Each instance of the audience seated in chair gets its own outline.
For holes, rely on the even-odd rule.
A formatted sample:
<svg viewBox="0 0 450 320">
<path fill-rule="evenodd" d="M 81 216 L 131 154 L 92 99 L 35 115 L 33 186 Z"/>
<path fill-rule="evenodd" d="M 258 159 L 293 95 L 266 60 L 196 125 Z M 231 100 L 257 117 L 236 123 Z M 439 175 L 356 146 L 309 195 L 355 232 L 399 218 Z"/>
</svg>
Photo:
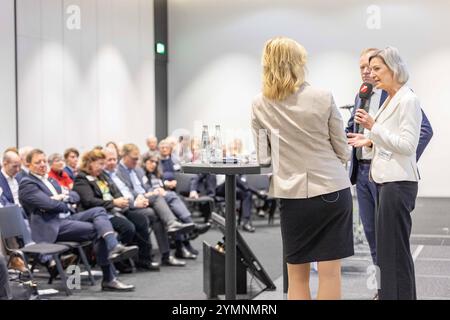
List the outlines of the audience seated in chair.
<svg viewBox="0 0 450 320">
<path fill-rule="evenodd" d="M 30 174 L 22 179 L 19 186 L 19 198 L 22 205 L 31 215 L 30 223 L 32 232 L 33 240 L 37 243 L 43 242 L 52 243 L 59 241 L 74 241 L 78 242 L 89 241 L 94 241 L 97 261 L 103 272 L 102 290 L 129 291 L 134 290 L 134 286 L 122 283 L 117 279 L 111 262 L 131 257 L 137 253 L 137 247 L 125 247 L 117 241 L 113 228 L 104 209 L 99 207 L 76 213 L 75 207 L 79 200 L 78 193 L 71 191 L 63 194 L 59 185 L 47 176 L 48 165 L 44 152 L 38 149 L 33 149 L 26 158 L 29 165 Z M 51 272 L 52 263 L 44 256 L 42 259 Z"/>
<path fill-rule="evenodd" d="M 216 176 L 214 175 L 204 173 L 202 174 L 198 174 L 191 178 L 189 188 L 189 194 L 185 195 L 192 199 L 198 199 L 203 196 L 212 197 L 210 198 L 214 199 L 216 194 Z M 209 202 L 199 203 L 199 209 L 203 216 L 209 219 L 214 209 L 213 207 Z"/>
<path fill-rule="evenodd" d="M 19 199 L 19 181 L 17 177 L 21 169 L 21 160 L 17 152 L 13 151 L 6 151 L 3 156 L 2 167 L 0 171 L 0 204 L 3 206 L 11 206 L 16 205 L 21 207 Z M 21 208 L 23 219 L 23 229 L 24 239 L 22 239 L 25 245 L 32 243 L 30 224 L 25 211 Z M 12 266 L 16 269 L 23 272 L 26 268 L 22 260 L 16 256 L 11 262 Z M 15 246 L 14 244 L 10 244 L 11 246 Z"/>
<path fill-rule="evenodd" d="M 255 229 L 252 224 L 252 208 L 253 204 L 252 195 L 255 194 L 259 194 L 257 190 L 253 190 L 253 189 L 249 187 L 245 180 L 245 176 L 237 175 L 236 180 L 236 196 L 237 200 L 240 200 L 240 209 L 239 222 L 242 226 L 242 230 L 248 232 L 255 232 Z M 216 195 L 223 197 L 225 196 L 225 183 L 223 180 L 216 188 Z"/>
<path fill-rule="evenodd" d="M 182 223 L 191 227 L 191 229 L 196 231 L 203 230 L 203 225 L 193 224 L 191 214 L 188 210 L 184 211 L 182 207 L 179 211 L 173 211 L 163 195 L 159 191 L 155 191 L 150 185 L 146 185 L 143 180 L 145 176 L 144 172 L 141 168 L 137 166 L 139 155 L 139 150 L 137 146 L 133 144 L 125 144 L 122 150 L 123 154 L 123 158 L 120 163 L 117 173 L 118 177 L 123 181 L 134 194 L 135 196 L 142 195 L 146 197 L 157 213 L 162 217 L 161 212 L 162 210 L 164 216 L 170 216 L 171 219 L 178 218 Z M 188 241 L 187 235 L 177 234 L 176 239 L 177 257 L 196 259 L 196 255 L 188 250 L 183 250 L 184 247 L 182 243 L 184 241 Z M 188 245 L 195 253 L 195 249 Z"/>
<path fill-rule="evenodd" d="M 80 154 L 78 150 L 74 148 L 69 148 L 64 151 L 64 159 L 66 166 L 64 167 L 64 171 L 68 174 L 72 181 L 75 181 L 75 178 L 78 172 L 78 162 Z"/>
<path fill-rule="evenodd" d="M 147 136 L 146 143 L 148 150 L 144 153 L 142 155 L 143 158 L 148 156 L 153 155 L 159 156 L 158 142 L 158 138 L 152 135 L 148 137 Z"/>
<path fill-rule="evenodd" d="M 191 213 L 186 206 L 177 193 L 171 190 L 166 190 L 161 179 L 161 174 L 158 169 L 159 159 L 157 156 L 150 156 L 143 159 L 143 168 L 145 175 L 143 178 L 144 185 L 148 191 L 157 195 L 162 196 L 167 203 L 174 214 L 183 222 L 192 223 L 193 221 Z M 182 258 L 190 257 L 198 254 L 197 250 L 193 248 L 188 238 L 183 240 L 176 241 L 176 256 Z M 205 224 L 198 224 L 196 227 L 198 234 L 202 234 L 209 230 L 211 224 L 207 223 Z"/>
<path fill-rule="evenodd" d="M 125 183 L 117 176 L 117 155 L 115 150 L 111 148 L 105 148 L 104 152 L 106 157 L 106 162 L 105 171 L 111 181 L 111 184 L 114 184 L 125 197 L 130 200 L 130 210 L 140 213 L 148 219 L 150 225 L 155 233 L 163 265 L 176 266 L 186 265 L 185 263 L 174 258 L 170 254 L 170 249 L 168 233 L 162 220 L 149 205 L 149 201 L 142 195 L 135 196 Z"/>
<path fill-rule="evenodd" d="M 30 151 L 34 149 L 34 148 L 30 146 L 26 146 L 19 149 L 19 154 L 21 161 L 21 169 L 17 175 L 16 178 L 19 182 L 24 177 L 28 175 L 29 171 L 28 167 L 28 163 L 26 161 L 27 156 Z"/>
<path fill-rule="evenodd" d="M 162 173 L 162 178 L 165 188 L 172 190 L 176 190 L 176 184 L 175 171 L 179 171 L 180 167 L 179 163 L 178 163 L 172 159 L 172 149 L 170 144 L 167 140 L 163 140 L 159 143 L 160 159 L 160 169 Z"/>
<path fill-rule="evenodd" d="M 73 188 L 73 181 L 68 174 L 64 169 L 65 165 L 63 158 L 60 154 L 56 153 L 54 153 L 48 157 L 48 161 L 50 168 L 50 170 L 48 174 L 49 178 L 51 178 L 58 182 L 60 186 L 69 190 Z"/>
<path fill-rule="evenodd" d="M 151 267 L 151 248 L 149 236 L 149 224 L 148 219 L 139 212 L 130 209 L 130 201 L 122 195 L 115 185 L 110 180 L 103 170 L 105 165 L 105 155 L 100 149 L 93 149 L 83 155 L 79 173 L 75 179 L 73 190 L 79 194 L 80 198 L 80 206 L 83 210 L 95 207 L 101 207 L 105 209 L 109 215 L 109 219 L 114 229 L 118 234 L 119 241 L 127 245 L 134 244 L 138 245 L 139 251 L 137 262 L 142 266 L 146 265 Z M 122 273 L 128 273 L 132 272 L 132 265 L 127 262 L 121 262 L 115 265 Z"/>
</svg>

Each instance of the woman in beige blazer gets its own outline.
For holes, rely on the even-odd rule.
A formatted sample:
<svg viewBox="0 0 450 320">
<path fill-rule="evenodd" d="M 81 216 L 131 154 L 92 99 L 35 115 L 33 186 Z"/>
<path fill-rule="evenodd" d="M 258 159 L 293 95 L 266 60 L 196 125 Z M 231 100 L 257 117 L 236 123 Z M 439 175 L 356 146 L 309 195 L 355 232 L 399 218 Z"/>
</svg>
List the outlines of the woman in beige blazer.
<svg viewBox="0 0 450 320">
<path fill-rule="evenodd" d="M 387 99 L 373 119 L 363 108 L 358 110 L 355 115 L 355 121 L 371 131 L 369 138 L 356 134 L 349 134 L 349 143 L 356 147 L 363 147 L 374 153 L 370 171 L 370 176 L 377 185 L 378 189 L 378 209 L 376 215 L 376 240 L 377 264 L 380 268 L 379 299 L 400 299 L 405 300 L 416 299 L 414 265 L 410 249 L 409 239 L 412 225 L 411 214 L 414 208 L 418 189 L 419 175 L 416 162 L 416 150 L 419 142 L 422 114 L 418 98 L 406 84 L 409 76 L 405 65 L 396 48 L 389 47 L 374 53 L 369 60 L 372 71 L 371 75 L 375 82 L 377 88 L 387 91 L 389 95 Z"/>
<path fill-rule="evenodd" d="M 252 107 L 252 127 L 259 163 L 273 166 L 273 174 L 269 194 L 280 199 L 282 240 L 286 260 L 288 264 L 288 276 L 289 280 L 288 299 L 311 299 L 309 284 L 310 263 L 318 260 L 319 282 L 318 299 L 339 299 L 341 295 L 340 270 L 340 259 L 353 255 L 352 210 L 352 202 L 349 179 L 343 165 L 349 157 L 349 152 L 342 119 L 330 92 L 314 88 L 304 81 L 306 52 L 302 46 L 293 40 L 286 38 L 275 38 L 266 43 L 262 56 L 263 74 L 263 91 L 254 99 Z"/>
</svg>

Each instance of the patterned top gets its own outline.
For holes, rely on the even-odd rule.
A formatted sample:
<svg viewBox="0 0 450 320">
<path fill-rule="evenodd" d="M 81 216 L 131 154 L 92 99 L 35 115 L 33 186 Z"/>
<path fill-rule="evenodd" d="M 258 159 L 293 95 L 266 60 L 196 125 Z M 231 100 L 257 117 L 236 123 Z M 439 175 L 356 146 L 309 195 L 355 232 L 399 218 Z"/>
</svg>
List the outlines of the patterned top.
<svg viewBox="0 0 450 320">
<path fill-rule="evenodd" d="M 114 200 L 114 199 L 110 191 L 109 186 L 107 182 L 103 180 L 99 180 L 97 179 L 96 183 L 97 185 L 100 189 L 102 193 L 103 200 L 106 201 L 110 201 Z"/>
</svg>

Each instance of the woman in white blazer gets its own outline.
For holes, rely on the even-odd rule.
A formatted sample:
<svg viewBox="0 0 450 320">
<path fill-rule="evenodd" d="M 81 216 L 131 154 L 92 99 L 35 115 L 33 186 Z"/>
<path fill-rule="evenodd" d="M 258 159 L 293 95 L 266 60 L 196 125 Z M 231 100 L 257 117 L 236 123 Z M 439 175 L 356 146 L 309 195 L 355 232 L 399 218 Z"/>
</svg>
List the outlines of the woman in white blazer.
<svg viewBox="0 0 450 320">
<path fill-rule="evenodd" d="M 409 239 L 412 225 L 411 213 L 414 209 L 418 188 L 419 175 L 416 162 L 416 151 L 419 141 L 422 115 L 418 98 L 406 84 L 409 77 L 406 67 L 396 48 L 388 47 L 373 54 L 370 59 L 371 74 L 377 88 L 387 91 L 389 95 L 387 99 L 373 119 L 364 109 L 359 109 L 355 115 L 355 121 L 371 131 L 369 138 L 353 133 L 348 134 L 350 144 L 356 147 L 364 147 L 369 151 L 374 153 L 370 171 L 370 176 L 377 185 L 379 192 L 376 220 L 377 263 L 380 272 L 379 293 L 379 299 L 416 299 L 414 265 L 411 253 Z"/>
<path fill-rule="evenodd" d="M 349 177 L 343 165 L 349 159 L 349 150 L 341 116 L 330 92 L 312 87 L 304 79 L 304 69 L 306 61 L 306 51 L 299 43 L 287 38 L 275 38 L 266 43 L 263 54 L 263 91 L 253 100 L 252 111 L 252 127 L 259 163 L 272 165 L 273 171 L 269 194 L 280 199 L 281 227 L 284 254 L 288 265 L 288 299 L 311 299 L 309 283 L 310 263 L 318 261 L 319 281 L 318 299 L 337 299 L 341 297 L 340 259 L 353 255 L 352 202 Z"/>
</svg>

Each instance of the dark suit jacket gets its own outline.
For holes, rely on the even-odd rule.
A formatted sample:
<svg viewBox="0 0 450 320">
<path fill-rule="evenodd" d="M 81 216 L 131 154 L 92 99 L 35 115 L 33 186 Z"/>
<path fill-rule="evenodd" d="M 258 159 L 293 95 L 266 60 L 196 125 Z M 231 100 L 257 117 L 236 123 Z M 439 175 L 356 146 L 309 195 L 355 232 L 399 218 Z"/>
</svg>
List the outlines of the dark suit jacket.
<svg viewBox="0 0 450 320">
<path fill-rule="evenodd" d="M 67 203 L 51 199 L 52 193 L 40 179 L 31 174 L 22 179 L 19 185 L 19 198 L 22 206 L 31 217 L 30 224 L 33 240 L 38 243 L 41 242 L 47 242 L 54 243 L 59 232 L 60 219 L 58 214 L 72 212 Z M 80 199 L 76 192 L 71 191 L 69 195 L 69 203 L 77 203 Z M 61 193 L 61 189 L 55 180 L 49 179 L 52 184 L 58 193 Z"/>
<path fill-rule="evenodd" d="M 203 173 L 204 174 L 199 174 L 191 178 L 190 185 L 190 191 L 197 191 L 199 194 L 208 196 L 213 197 L 215 196 L 217 183 L 216 180 L 216 176 L 211 174 L 207 174 Z"/>
<path fill-rule="evenodd" d="M 124 165 L 120 164 L 119 165 L 116 173 L 120 180 L 122 180 L 132 193 L 135 198 L 140 194 L 136 191 L 134 189 L 133 183 L 132 183 L 130 174 L 127 168 L 124 167 Z M 136 175 L 141 184 L 143 188 L 146 192 L 151 191 L 151 185 L 147 184 L 144 184 L 143 179 L 145 175 L 145 173 L 143 169 L 137 167 L 135 170 Z"/>
<path fill-rule="evenodd" d="M 76 176 L 75 175 L 71 168 L 67 166 L 62 169 L 68 174 L 70 178 L 74 181 Z"/>
<path fill-rule="evenodd" d="M 3 195 L 8 201 L 10 203 L 14 204 L 14 198 L 6 178 L 0 170 L 0 188 L 4 189 L 3 190 Z"/>
<path fill-rule="evenodd" d="M 161 159 L 160 161 L 160 165 L 162 173 L 162 180 L 164 181 L 168 180 L 167 181 L 177 180 L 175 178 L 175 174 L 174 163 L 171 157 L 167 158 L 169 159 Z"/>
<path fill-rule="evenodd" d="M 97 184 L 94 180 L 90 180 L 85 172 L 80 171 L 76 177 L 74 183 L 73 190 L 79 194 L 80 198 L 80 206 L 82 210 L 86 210 L 95 207 L 103 207 L 109 212 L 114 209 L 114 205 L 112 200 L 103 200 L 103 196 L 101 191 Z M 115 198 L 123 197 L 120 191 L 114 183 L 109 178 L 106 173 L 102 173 L 99 177 L 99 179 L 106 181 L 110 190 L 111 194 Z"/>
<path fill-rule="evenodd" d="M 434 134 L 430 123 L 422 109 L 422 120 L 420 136 L 419 142 L 416 153 L 416 156 L 417 162 Z M 349 169 L 351 183 L 356 184 L 358 168 L 358 162 L 356 156 L 356 150 L 354 147 L 352 151 L 350 170 Z M 361 100 L 357 94 L 355 100 L 355 105 L 351 116 L 347 124 L 346 133 L 352 132 L 356 132 L 356 124 L 354 121 L 354 117 L 356 110 L 361 106 Z M 388 96 L 387 92 L 383 90 L 381 95 L 380 104 L 380 108 Z"/>
<path fill-rule="evenodd" d="M 3 207 L 9 205 L 10 205 L 10 203 L 6 197 L 4 196 L 3 191 L 0 195 L 0 203 Z"/>
<path fill-rule="evenodd" d="M 16 178 L 16 179 L 20 184 L 20 182 L 23 178 L 28 176 L 28 173 L 23 169 L 21 169 L 18 174 L 17 174 L 15 178 Z"/>
</svg>

